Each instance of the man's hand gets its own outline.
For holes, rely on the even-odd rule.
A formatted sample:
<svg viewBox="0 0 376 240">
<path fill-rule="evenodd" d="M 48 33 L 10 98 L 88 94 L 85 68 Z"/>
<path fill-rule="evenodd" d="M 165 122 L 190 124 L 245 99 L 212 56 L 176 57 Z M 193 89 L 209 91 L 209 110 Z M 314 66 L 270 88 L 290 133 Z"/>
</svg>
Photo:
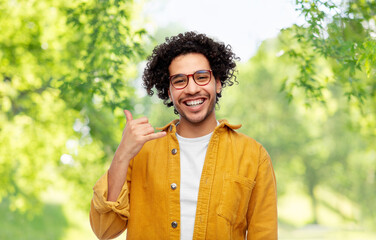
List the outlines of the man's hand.
<svg viewBox="0 0 376 240">
<path fill-rule="evenodd" d="M 125 183 L 129 164 L 130 160 L 136 156 L 141 149 L 144 144 L 148 141 L 166 136 L 166 132 L 159 132 L 155 133 L 153 128 L 146 117 L 141 118 L 133 120 L 132 114 L 128 110 L 124 110 L 127 122 L 123 134 L 122 139 L 115 154 L 108 172 L 108 192 L 107 201 L 116 201 L 124 183 Z"/>
<path fill-rule="evenodd" d="M 127 122 L 124 130 L 122 139 L 117 150 L 124 159 L 128 161 L 138 154 L 144 144 L 148 141 L 166 136 L 166 132 L 160 132 L 154 133 L 154 129 L 148 121 L 148 118 L 144 117 L 137 119 L 133 120 L 131 112 L 127 110 L 124 110 Z"/>
</svg>

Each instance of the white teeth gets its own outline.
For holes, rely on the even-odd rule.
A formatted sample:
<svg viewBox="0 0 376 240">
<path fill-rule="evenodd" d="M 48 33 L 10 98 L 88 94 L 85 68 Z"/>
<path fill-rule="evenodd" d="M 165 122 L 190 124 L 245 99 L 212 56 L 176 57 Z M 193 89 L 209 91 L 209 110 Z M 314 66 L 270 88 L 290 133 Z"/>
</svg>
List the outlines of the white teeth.
<svg viewBox="0 0 376 240">
<path fill-rule="evenodd" d="M 189 106 L 196 106 L 201 104 L 205 101 L 203 99 L 199 99 L 199 100 L 188 101 L 185 103 Z"/>
</svg>

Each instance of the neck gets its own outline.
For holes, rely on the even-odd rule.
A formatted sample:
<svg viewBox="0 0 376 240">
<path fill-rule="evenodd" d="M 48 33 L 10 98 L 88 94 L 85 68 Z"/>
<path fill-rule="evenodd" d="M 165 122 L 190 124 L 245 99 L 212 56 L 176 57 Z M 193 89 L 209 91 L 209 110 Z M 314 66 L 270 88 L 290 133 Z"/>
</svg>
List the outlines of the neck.
<svg viewBox="0 0 376 240">
<path fill-rule="evenodd" d="M 177 126 L 177 132 L 180 136 L 188 138 L 195 138 L 199 137 L 204 136 L 214 131 L 214 130 L 217 125 L 217 121 L 214 114 L 213 113 L 213 117 L 210 118 L 198 123 L 192 123 L 181 117 L 180 118 L 179 123 Z"/>
</svg>

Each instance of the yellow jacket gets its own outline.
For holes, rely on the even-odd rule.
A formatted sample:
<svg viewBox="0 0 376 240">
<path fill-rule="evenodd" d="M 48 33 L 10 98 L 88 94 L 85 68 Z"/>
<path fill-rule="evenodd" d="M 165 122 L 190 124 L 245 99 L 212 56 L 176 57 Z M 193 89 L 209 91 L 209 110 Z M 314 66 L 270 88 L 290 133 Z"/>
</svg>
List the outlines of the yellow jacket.
<svg viewBox="0 0 376 240">
<path fill-rule="evenodd" d="M 209 144 L 201 176 L 198 196 L 193 239 L 232 239 L 263 239 L 272 240 L 277 239 L 277 201 L 275 177 L 270 157 L 264 148 L 254 140 L 233 130 L 240 128 L 240 125 L 231 125 L 225 120 L 221 120 L 219 125 L 215 128 Z M 94 187 L 94 195 L 91 203 L 90 222 L 93 230 L 99 239 L 115 238 L 127 228 L 127 239 L 180 239 L 180 228 L 179 224 L 180 214 L 180 169 L 179 146 L 176 134 L 176 120 L 160 129 L 168 132 L 166 137 L 147 142 L 137 156 L 131 160 L 127 175 L 127 179 L 116 202 L 107 202 L 107 173 L 100 178 Z"/>
</svg>

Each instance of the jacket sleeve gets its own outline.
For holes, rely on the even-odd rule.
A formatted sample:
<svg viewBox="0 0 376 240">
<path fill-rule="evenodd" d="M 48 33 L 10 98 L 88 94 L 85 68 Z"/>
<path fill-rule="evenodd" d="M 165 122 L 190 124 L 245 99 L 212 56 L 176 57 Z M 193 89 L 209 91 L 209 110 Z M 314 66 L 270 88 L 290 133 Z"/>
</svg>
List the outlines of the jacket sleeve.
<svg viewBox="0 0 376 240">
<path fill-rule="evenodd" d="M 277 240 L 278 238 L 277 206 L 277 195 L 275 175 L 270 157 L 264 148 L 261 147 L 260 161 L 256 178 L 256 183 L 252 193 L 247 215 L 248 228 L 247 239 L 250 240 L 259 240 L 263 239 L 272 240 Z"/>
<path fill-rule="evenodd" d="M 109 176 L 107 171 L 96 183 L 93 188 L 94 192 L 93 197 L 91 202 L 90 215 L 90 223 L 93 231 L 99 239 L 110 239 L 114 238 L 118 236 L 127 228 L 127 224 L 129 216 L 129 198 L 130 182 L 128 178 L 130 172 L 128 169 L 127 184 L 124 184 L 116 202 L 107 201 L 108 185 L 107 177 Z"/>
</svg>

